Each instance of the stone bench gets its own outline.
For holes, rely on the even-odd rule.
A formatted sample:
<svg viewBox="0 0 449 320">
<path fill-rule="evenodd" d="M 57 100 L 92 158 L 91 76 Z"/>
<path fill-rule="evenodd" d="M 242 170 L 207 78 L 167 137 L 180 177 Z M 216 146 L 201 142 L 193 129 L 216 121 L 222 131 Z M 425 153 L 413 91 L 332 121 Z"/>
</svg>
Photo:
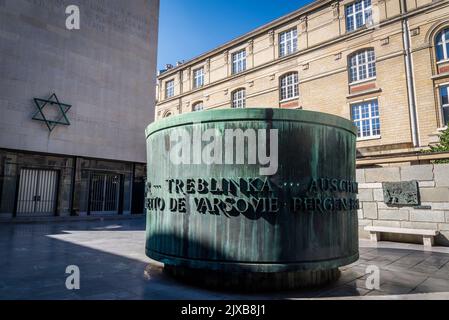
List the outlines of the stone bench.
<svg viewBox="0 0 449 320">
<path fill-rule="evenodd" d="M 440 232 L 436 230 L 421 229 L 417 229 L 397 228 L 393 227 L 373 226 L 367 226 L 363 229 L 370 232 L 370 237 L 371 241 L 379 241 L 379 233 L 395 233 L 400 234 L 421 235 L 423 238 L 423 243 L 425 247 L 430 247 L 434 245 L 434 237 Z"/>
</svg>

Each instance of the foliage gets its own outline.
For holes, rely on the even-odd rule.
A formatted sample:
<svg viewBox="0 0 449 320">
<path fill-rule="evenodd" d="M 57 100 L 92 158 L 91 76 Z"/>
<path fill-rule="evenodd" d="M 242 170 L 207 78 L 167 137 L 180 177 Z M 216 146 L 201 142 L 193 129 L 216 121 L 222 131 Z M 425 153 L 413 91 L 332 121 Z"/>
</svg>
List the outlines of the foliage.
<svg viewBox="0 0 449 320">
<path fill-rule="evenodd" d="M 447 129 L 443 131 L 440 137 L 440 140 L 438 144 L 433 146 L 430 146 L 430 150 L 426 150 L 426 152 L 449 152 L 449 126 Z M 449 159 L 445 159 L 447 160 L 435 160 L 434 163 L 449 163 Z"/>
</svg>

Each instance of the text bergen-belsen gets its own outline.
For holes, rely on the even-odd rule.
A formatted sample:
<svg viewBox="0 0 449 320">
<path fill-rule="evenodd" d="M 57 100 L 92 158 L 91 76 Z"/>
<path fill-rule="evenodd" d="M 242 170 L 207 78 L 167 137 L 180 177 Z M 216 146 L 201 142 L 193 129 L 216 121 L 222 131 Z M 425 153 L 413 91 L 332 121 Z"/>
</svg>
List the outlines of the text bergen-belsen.
<svg viewBox="0 0 449 320">
<path fill-rule="evenodd" d="M 326 178 L 310 179 L 309 183 L 285 183 L 278 185 L 272 183 L 269 178 L 248 178 L 232 179 L 226 178 L 218 179 L 214 178 L 206 179 L 166 179 L 166 193 L 170 194 L 170 198 L 166 201 L 162 196 L 153 195 L 151 182 L 147 184 L 147 191 L 152 195 L 146 198 L 146 208 L 150 211 L 163 211 L 167 209 L 172 212 L 185 213 L 190 212 L 193 207 L 198 213 L 221 214 L 226 214 L 254 212 L 275 213 L 279 212 L 282 206 L 289 206 L 290 211 L 297 212 L 323 212 L 354 210 L 359 209 L 359 201 L 355 196 L 358 192 L 358 186 L 357 182 L 346 180 Z"/>
</svg>

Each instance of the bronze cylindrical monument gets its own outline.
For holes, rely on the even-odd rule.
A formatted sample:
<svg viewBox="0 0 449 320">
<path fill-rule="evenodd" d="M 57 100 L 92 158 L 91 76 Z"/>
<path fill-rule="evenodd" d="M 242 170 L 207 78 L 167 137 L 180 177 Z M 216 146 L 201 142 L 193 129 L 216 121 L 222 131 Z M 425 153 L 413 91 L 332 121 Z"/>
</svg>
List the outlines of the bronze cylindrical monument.
<svg viewBox="0 0 449 320">
<path fill-rule="evenodd" d="M 355 180 L 356 128 L 350 121 L 336 116 L 310 111 L 254 108 L 205 111 L 167 118 L 152 124 L 146 130 L 148 159 L 146 252 L 149 257 L 164 263 L 167 271 L 188 280 L 220 287 L 239 287 L 249 289 L 281 289 L 324 284 L 339 277 L 339 267 L 358 260 L 357 184 Z"/>
</svg>

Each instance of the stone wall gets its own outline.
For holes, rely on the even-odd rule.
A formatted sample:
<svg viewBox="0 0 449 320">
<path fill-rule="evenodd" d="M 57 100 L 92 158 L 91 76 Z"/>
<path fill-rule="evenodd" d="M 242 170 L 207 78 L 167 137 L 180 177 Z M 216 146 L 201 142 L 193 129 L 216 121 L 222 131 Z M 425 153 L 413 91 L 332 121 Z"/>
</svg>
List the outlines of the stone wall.
<svg viewBox="0 0 449 320">
<path fill-rule="evenodd" d="M 420 165 L 397 167 L 386 167 L 357 170 L 357 180 L 359 184 L 359 197 L 361 209 L 359 211 L 359 231 L 362 238 L 368 237 L 368 233 L 364 229 L 366 225 L 439 230 L 440 234 L 436 239 L 436 244 L 449 246 L 449 164 L 430 164 L 428 165 Z M 384 203 L 382 182 L 413 181 L 418 181 L 421 206 L 390 206 Z M 419 237 L 397 236 L 385 234 L 384 239 L 411 241 L 419 241 Z"/>
<path fill-rule="evenodd" d="M 144 130 L 154 117 L 155 81 L 159 0 L 0 0 L 0 148 L 45 153 L 144 163 L 146 159 Z M 43 122 L 32 120 L 37 108 L 32 98 L 48 99 L 54 92 L 61 102 L 73 105 L 67 113 L 70 126 L 57 126 L 51 133 Z M 66 29 L 66 8 L 70 5 L 78 5 L 80 12 L 80 30 L 70 30 Z M 55 109 L 49 106 L 46 113 Z"/>
</svg>

